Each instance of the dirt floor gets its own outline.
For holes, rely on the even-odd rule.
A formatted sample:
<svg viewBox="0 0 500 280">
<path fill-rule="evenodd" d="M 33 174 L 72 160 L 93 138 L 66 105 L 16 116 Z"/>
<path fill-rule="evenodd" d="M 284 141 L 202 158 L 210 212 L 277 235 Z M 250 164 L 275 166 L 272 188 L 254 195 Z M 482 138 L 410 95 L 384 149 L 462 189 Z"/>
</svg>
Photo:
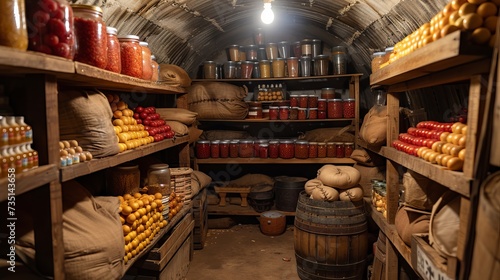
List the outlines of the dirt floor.
<svg viewBox="0 0 500 280">
<path fill-rule="evenodd" d="M 187 275 L 186 280 L 210 280 L 214 279 L 221 280 L 296 280 L 301 279 L 297 276 L 293 242 L 293 225 L 287 225 L 287 229 L 282 235 L 276 236 L 268 236 L 261 233 L 259 224 L 239 224 L 227 229 L 209 229 L 204 249 L 194 251 L 194 255 Z"/>
</svg>

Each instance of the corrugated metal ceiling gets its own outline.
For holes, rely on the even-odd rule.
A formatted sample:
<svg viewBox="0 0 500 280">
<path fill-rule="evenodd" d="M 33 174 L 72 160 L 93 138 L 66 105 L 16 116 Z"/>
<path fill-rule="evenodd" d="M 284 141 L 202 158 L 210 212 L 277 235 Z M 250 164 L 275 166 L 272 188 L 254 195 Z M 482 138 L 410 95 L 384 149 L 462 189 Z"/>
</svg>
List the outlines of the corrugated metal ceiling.
<svg viewBox="0 0 500 280">
<path fill-rule="evenodd" d="M 370 56 L 373 51 L 393 45 L 424 23 L 445 6 L 448 0 L 327 0 L 274 0 L 272 4 L 276 22 L 267 26 L 261 23 L 260 14 L 263 8 L 263 0 L 78 0 L 73 0 L 72 3 L 97 5 L 103 8 L 106 25 L 118 28 L 120 35 L 133 34 L 140 36 L 142 40 L 147 41 L 160 63 L 170 63 L 178 65 L 185 69 L 193 78 L 196 74 L 199 66 L 204 60 L 215 60 L 221 63 L 226 59 L 225 50 L 228 45 L 235 44 L 245 45 L 253 43 L 252 34 L 259 26 L 265 29 L 267 42 L 275 42 L 286 40 L 293 42 L 306 38 L 316 38 L 322 40 L 325 54 L 331 46 L 340 45 L 346 46 L 351 58 L 351 68 L 365 77 L 369 75 Z"/>
</svg>

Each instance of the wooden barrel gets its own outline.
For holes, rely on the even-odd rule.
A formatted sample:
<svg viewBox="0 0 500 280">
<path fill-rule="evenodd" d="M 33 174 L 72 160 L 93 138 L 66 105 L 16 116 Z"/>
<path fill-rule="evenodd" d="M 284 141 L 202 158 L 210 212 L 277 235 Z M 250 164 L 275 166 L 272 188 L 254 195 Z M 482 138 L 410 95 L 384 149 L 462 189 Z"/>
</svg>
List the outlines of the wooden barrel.
<svg viewBox="0 0 500 280">
<path fill-rule="evenodd" d="M 341 201 L 327 202 L 310 199 L 306 192 L 300 192 L 295 215 L 294 244 L 298 275 L 302 279 L 316 280 L 331 279 L 362 279 L 365 271 L 368 246 L 367 222 L 363 202 L 349 202 Z"/>
</svg>

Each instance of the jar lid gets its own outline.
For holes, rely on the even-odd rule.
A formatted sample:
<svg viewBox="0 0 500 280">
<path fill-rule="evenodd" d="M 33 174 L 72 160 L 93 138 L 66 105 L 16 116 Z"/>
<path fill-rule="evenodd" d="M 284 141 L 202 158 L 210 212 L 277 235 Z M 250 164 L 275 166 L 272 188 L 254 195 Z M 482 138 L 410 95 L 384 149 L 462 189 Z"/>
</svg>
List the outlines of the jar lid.
<svg viewBox="0 0 500 280">
<path fill-rule="evenodd" d="M 139 42 L 140 46 L 146 46 L 146 48 L 149 44 L 147 42 L 141 41 Z"/>
<path fill-rule="evenodd" d="M 267 143 L 272 144 L 276 144 L 280 142 L 277 140 L 271 140 Z"/>
<path fill-rule="evenodd" d="M 309 142 L 309 145 L 318 145 L 318 142 Z"/>
<path fill-rule="evenodd" d="M 270 106 L 269 109 L 277 110 L 280 108 L 277 106 Z"/>
<path fill-rule="evenodd" d="M 307 96 L 310 97 L 315 98 L 319 96 L 312 94 Z"/>
<path fill-rule="evenodd" d="M 345 145 L 354 145 L 354 143 L 352 142 L 346 142 Z"/>
<path fill-rule="evenodd" d="M 331 90 L 335 90 L 335 88 L 327 87 L 326 88 L 322 88 L 322 90 L 328 91 Z"/>
<path fill-rule="evenodd" d="M 290 98 L 294 97 L 298 97 L 300 96 L 296 94 L 292 94 L 291 96 L 290 94 Z"/>
<path fill-rule="evenodd" d="M 304 39 L 300 42 L 305 43 L 310 43 L 313 41 L 310 39 Z"/>
<path fill-rule="evenodd" d="M 270 61 L 268 60 L 262 60 L 258 62 L 262 64 L 270 63 Z"/>
<path fill-rule="evenodd" d="M 344 142 L 335 142 L 335 145 L 344 145 Z"/>
<path fill-rule="evenodd" d="M 287 60 L 298 60 L 298 57 L 288 57 Z"/>
<path fill-rule="evenodd" d="M 318 101 L 318 102 L 322 101 L 320 102 L 326 102 L 327 99 L 325 99 L 319 98 Z"/>
<path fill-rule="evenodd" d="M 198 141 L 197 142 L 197 143 L 202 144 L 210 144 L 210 141 L 208 140 L 200 140 Z"/>
<path fill-rule="evenodd" d="M 326 145 L 326 143 L 324 142 L 319 142 L 316 144 L 321 145 Z"/>
<path fill-rule="evenodd" d="M 254 141 L 253 140 L 243 139 L 244 140 L 239 140 L 239 143 L 244 143 L 248 144 L 249 143 L 253 143 Z"/>
<path fill-rule="evenodd" d="M 268 147 L 269 146 L 268 143 L 261 143 L 260 142 L 259 147 Z"/>
<path fill-rule="evenodd" d="M 279 44 L 289 44 L 289 42 L 287 41 L 280 41 Z"/>
<path fill-rule="evenodd" d="M 294 142 L 296 143 L 294 144 L 304 145 L 309 144 L 309 142 L 305 140 L 299 140 Z"/>
<path fill-rule="evenodd" d="M 279 109 L 288 109 L 291 107 L 287 106 L 279 106 Z"/>
<path fill-rule="evenodd" d="M 149 166 L 149 169 L 153 170 L 164 169 L 168 169 L 169 167 L 169 165 L 167 164 L 153 164 Z"/>
<path fill-rule="evenodd" d="M 230 143 L 235 144 L 235 143 L 239 143 L 241 141 L 237 139 L 232 139 L 234 140 L 230 140 Z"/>
<path fill-rule="evenodd" d="M 328 142 L 325 144 L 330 145 L 335 145 L 335 142 Z"/>
<path fill-rule="evenodd" d="M 298 108 L 298 110 L 305 111 L 308 109 L 306 108 Z"/>
<path fill-rule="evenodd" d="M 350 102 L 351 101 L 355 101 L 355 99 L 353 98 L 348 98 L 343 100 L 347 102 L 349 101 Z"/>
<path fill-rule="evenodd" d="M 227 144 L 231 142 L 230 140 L 221 140 L 220 143 L 223 144 L 221 143 L 226 144 Z"/>
<path fill-rule="evenodd" d="M 251 61 L 242 61 L 242 64 L 252 64 L 255 62 Z"/>
<path fill-rule="evenodd" d="M 275 43 L 271 42 L 266 44 L 268 46 L 273 46 L 277 44 Z"/>
<path fill-rule="evenodd" d="M 342 102 L 342 99 L 328 99 L 328 102 Z"/>
<path fill-rule="evenodd" d="M 85 9 L 94 11 L 100 13 L 102 16 L 103 10 L 98 6 L 91 5 L 79 4 L 71 4 L 71 8 L 74 10 L 76 9 L 80 9 L 84 10 Z"/>
<path fill-rule="evenodd" d="M 279 143 L 290 144 L 295 142 L 292 140 L 280 140 Z"/>
<path fill-rule="evenodd" d="M 384 56 L 385 54 L 385 52 L 374 52 L 372 55 L 375 57 Z"/>
<path fill-rule="evenodd" d="M 136 40 L 134 41 L 139 41 L 139 36 L 135 35 L 123 35 L 118 37 L 119 41 L 131 41 Z"/>
<path fill-rule="evenodd" d="M 318 108 L 309 108 L 309 110 L 318 110 Z"/>
<path fill-rule="evenodd" d="M 107 26 L 106 29 L 107 33 L 113 35 L 117 35 L 117 28 L 109 26 Z"/>
<path fill-rule="evenodd" d="M 211 144 L 219 144 L 220 142 L 220 140 L 213 140 L 212 139 Z"/>
<path fill-rule="evenodd" d="M 204 61 L 204 64 L 215 64 L 215 61 Z"/>
<path fill-rule="evenodd" d="M 248 45 L 247 48 L 250 49 L 256 48 L 259 46 L 255 45 L 251 44 L 252 45 Z"/>
<path fill-rule="evenodd" d="M 241 46 L 234 44 L 232 45 L 230 45 L 229 48 L 238 48 Z"/>
<path fill-rule="evenodd" d="M 300 97 L 308 97 L 308 95 L 304 94 L 300 95 L 298 96 Z"/>
<path fill-rule="evenodd" d="M 266 139 L 260 139 L 253 142 L 260 143 L 266 143 L 270 142 Z"/>
<path fill-rule="evenodd" d="M 231 66 L 233 66 L 237 63 L 234 61 L 228 61 L 225 63 Z"/>
<path fill-rule="evenodd" d="M 325 59 L 329 59 L 329 56 L 327 55 L 322 55 L 324 54 L 320 55 L 319 55 L 315 57 L 315 59 L 319 59 L 320 60 Z"/>
</svg>

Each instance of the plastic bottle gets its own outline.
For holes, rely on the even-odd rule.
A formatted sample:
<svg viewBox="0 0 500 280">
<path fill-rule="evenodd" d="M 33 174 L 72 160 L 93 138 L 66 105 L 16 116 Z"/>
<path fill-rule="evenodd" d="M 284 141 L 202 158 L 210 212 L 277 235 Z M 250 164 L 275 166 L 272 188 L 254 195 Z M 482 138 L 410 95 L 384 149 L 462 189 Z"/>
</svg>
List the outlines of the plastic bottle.
<svg viewBox="0 0 500 280">
<path fill-rule="evenodd" d="M 6 117 L 2 116 L 0 116 L 0 133 L 1 131 L 0 147 L 8 146 L 7 145 L 9 144 L 8 129 L 9 126 L 8 126 Z"/>
<path fill-rule="evenodd" d="M 17 116 L 19 117 L 15 117 L 16 123 L 20 126 L 21 136 L 21 143 L 27 142 L 31 142 L 32 141 L 33 133 L 31 126 L 30 126 L 24 122 L 24 116 Z"/>
<path fill-rule="evenodd" d="M 8 130 L 9 136 L 9 145 L 17 144 L 21 143 L 21 131 L 20 127 L 16 122 L 16 121 L 15 117 L 11 116 L 8 116 L 7 118 L 7 122 L 9 126 Z"/>
</svg>

